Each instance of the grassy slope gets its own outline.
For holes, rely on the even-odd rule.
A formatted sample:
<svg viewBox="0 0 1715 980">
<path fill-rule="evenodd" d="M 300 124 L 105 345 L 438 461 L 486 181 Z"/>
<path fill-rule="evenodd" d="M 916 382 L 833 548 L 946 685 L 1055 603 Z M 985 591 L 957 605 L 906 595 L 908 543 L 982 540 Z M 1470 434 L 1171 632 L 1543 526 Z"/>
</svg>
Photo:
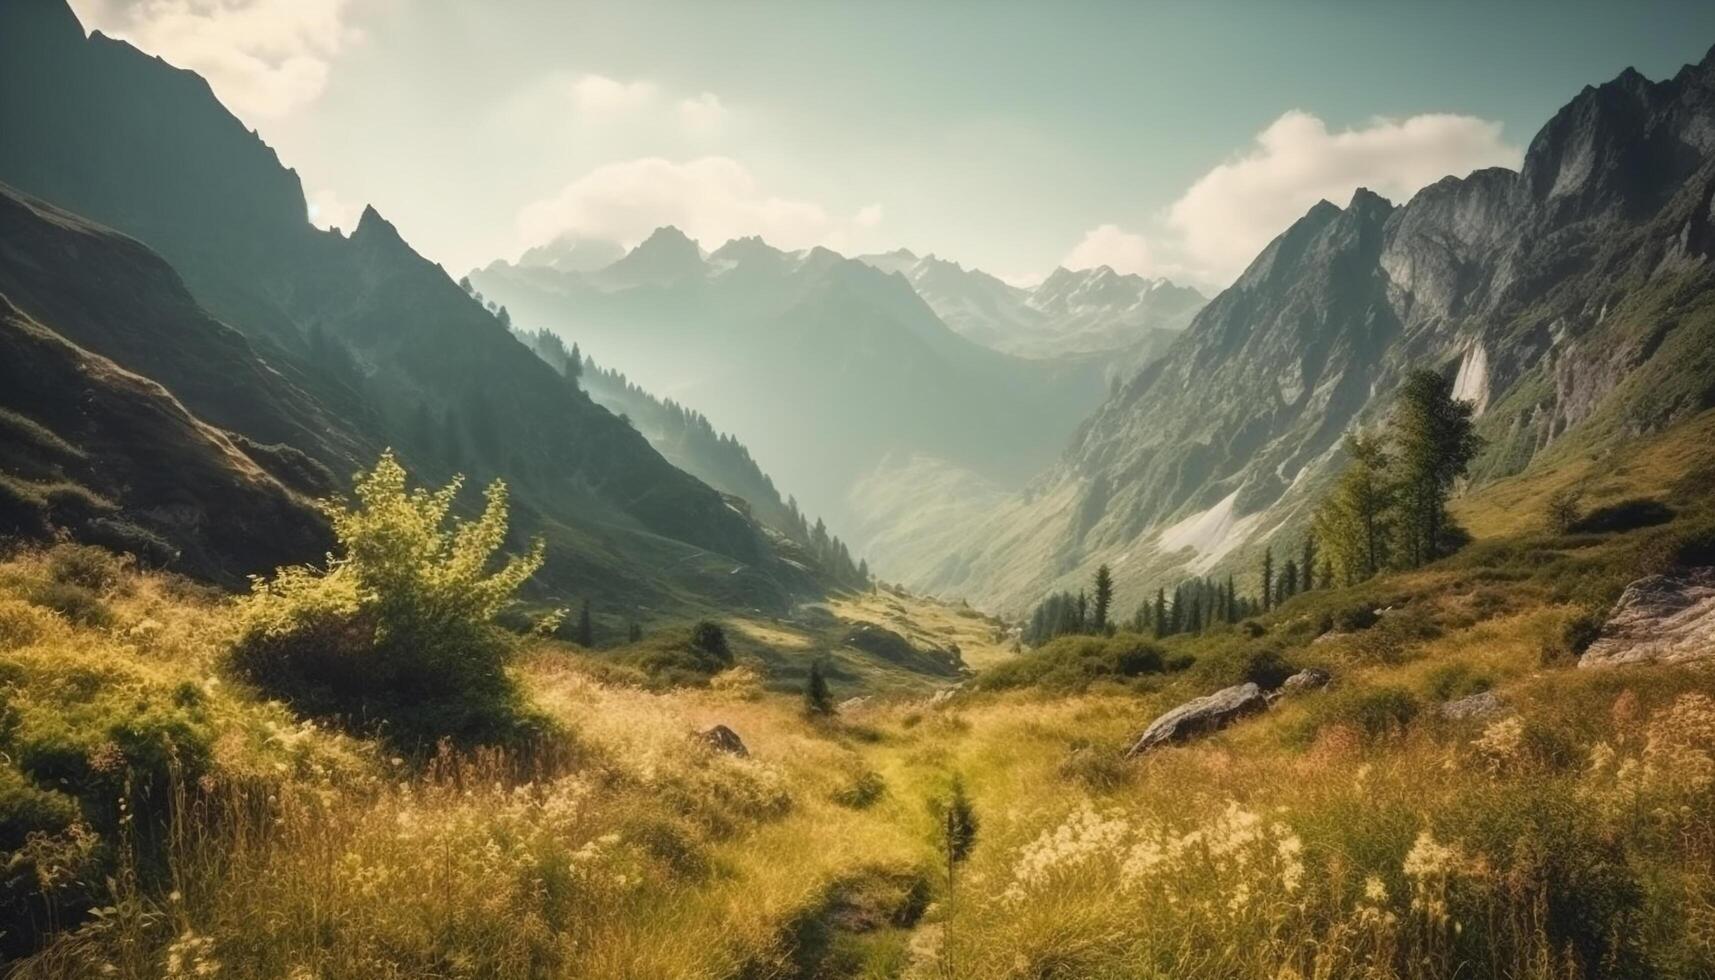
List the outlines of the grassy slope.
<svg viewBox="0 0 1715 980">
<path fill-rule="evenodd" d="M 1708 517 L 1696 476 L 1715 464 L 1715 415 L 1707 414 L 1585 466 L 1523 473 L 1458 504 L 1477 541 L 1457 557 L 1423 571 L 1291 600 L 1255 639 L 1236 631 L 1171 641 L 1170 652 L 1195 656 L 1190 667 L 1061 693 L 1032 689 L 963 694 L 937 704 L 901 695 L 817 724 L 753 677 L 658 693 L 597 681 L 582 657 L 546 644 L 517 666 L 538 703 L 576 733 L 560 759 L 519 788 L 494 759 L 461 760 L 406 776 L 370 748 L 290 721 L 218 682 L 219 611 L 208 597 L 174 594 L 168 580 L 129 577 L 106 593 L 112 620 L 96 629 L 49 617 L 41 639 L 0 645 L 31 724 L 8 736 L 7 755 L 71 695 L 51 664 L 80 639 L 100 638 L 99 655 L 151 673 L 140 698 L 162 698 L 181 680 L 212 691 L 207 726 L 221 733 L 212 800 L 263 783 L 273 798 L 260 825 L 233 816 L 183 838 L 178 901 L 144 880 L 127 894 L 157 919 L 75 935 L 26 966 L 22 976 L 74 976 L 107 961 L 129 976 L 159 976 L 169 957 L 207 956 L 242 976 L 556 976 L 713 977 L 934 975 L 937 962 L 957 976 L 1392 976 L 1407 962 L 1416 976 L 1483 975 L 1707 975 L 1715 910 L 1710 782 L 1715 721 L 1671 708 L 1687 693 L 1715 694 L 1711 674 L 1689 670 L 1577 671 L 1558 649 L 1563 623 L 1605 602 L 1658 551 L 1650 542 Z M 1336 684 L 1195 744 L 1124 763 L 1125 744 L 1160 709 L 1242 677 L 1261 650 L 1335 670 Z M 1557 537 L 1535 529 L 1541 500 L 1577 473 L 1593 503 L 1650 493 L 1681 511 L 1669 528 Z M 837 601 L 836 614 L 955 638 L 974 665 L 1013 657 L 979 642 L 987 623 L 887 595 Z M 983 826 L 950 900 L 933 847 L 929 801 L 956 772 L 965 779 Z M 804 617 L 731 623 L 741 660 L 798 659 L 828 643 L 835 626 Z M 1518 711 L 1519 727 L 1440 718 L 1437 702 L 1487 688 Z M 40 619 L 42 558 L 6 566 L 9 615 Z M 1371 629 L 1312 644 L 1324 614 L 1374 605 L 1395 608 Z M 748 761 L 710 754 L 687 736 L 713 722 L 733 726 L 753 751 Z M 1197 843 L 1169 846 L 1157 877 L 1126 863 L 1143 841 L 1176 842 L 1196 829 Z M 1589 766 L 1599 742 L 1634 760 L 1628 778 Z M 100 691 L 137 684 L 130 669 L 79 681 Z"/>
</svg>

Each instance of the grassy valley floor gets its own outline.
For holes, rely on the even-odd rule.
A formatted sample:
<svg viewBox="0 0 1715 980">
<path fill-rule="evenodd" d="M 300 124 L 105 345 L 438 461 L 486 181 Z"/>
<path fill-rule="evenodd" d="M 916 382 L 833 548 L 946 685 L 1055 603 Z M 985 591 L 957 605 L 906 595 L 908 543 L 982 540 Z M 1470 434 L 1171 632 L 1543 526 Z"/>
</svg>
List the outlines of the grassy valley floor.
<svg viewBox="0 0 1715 980">
<path fill-rule="evenodd" d="M 411 749 L 306 721 L 242 683 L 228 666 L 238 627 L 229 598 L 84 548 L 19 553 L 0 566 L 0 677 L 4 678 L 0 820 L 7 949 L 13 977 L 475 978 L 1054 977 L 1703 977 L 1715 974 L 1715 674 L 1699 667 L 1578 669 L 1577 653 L 1595 617 L 1640 573 L 1706 558 L 1715 538 L 1706 498 L 1715 426 L 1706 415 L 1611 458 L 1507 480 L 1461 502 L 1458 513 L 1477 539 L 1457 555 L 1419 571 L 1301 595 L 1253 623 L 1188 637 L 1068 638 L 1019 654 L 1001 622 L 892 591 L 839 596 L 778 620 L 728 620 L 735 667 L 662 679 L 639 666 L 677 641 L 665 626 L 633 647 L 593 653 L 551 640 L 523 639 L 509 669 L 551 733 L 527 750 Z M 1201 740 L 1127 759 L 1129 743 L 1155 715 L 1194 696 L 1316 665 L 1334 680 Z M 1591 509 L 1646 495 L 1669 514 L 1561 535 L 1540 529 L 1547 495 L 1578 478 Z M 977 821 L 970 855 L 950 866 L 938 830 L 956 778 Z M 807 717 L 797 691 L 808 662 L 825 660 L 837 700 L 866 695 L 830 717 Z M 887 660 L 896 645 L 852 632 L 867 622 L 923 653 L 955 649 L 970 673 Z M 749 754 L 719 752 L 696 735 L 717 724 L 737 732 Z"/>
</svg>

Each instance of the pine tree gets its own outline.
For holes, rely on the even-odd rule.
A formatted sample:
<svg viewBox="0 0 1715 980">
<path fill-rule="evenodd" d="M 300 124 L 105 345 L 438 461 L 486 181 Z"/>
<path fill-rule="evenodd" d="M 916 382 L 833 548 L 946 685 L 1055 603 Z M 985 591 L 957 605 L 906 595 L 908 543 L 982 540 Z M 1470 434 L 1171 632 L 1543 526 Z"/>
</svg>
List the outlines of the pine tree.
<svg viewBox="0 0 1715 980">
<path fill-rule="evenodd" d="M 1419 368 L 1406 377 L 1392 420 L 1392 431 L 1398 447 L 1403 530 L 1407 560 L 1414 568 L 1440 555 L 1449 518 L 1445 506 L 1455 482 L 1463 476 L 1481 444 L 1473 428 L 1471 403 L 1453 398 L 1451 380 L 1434 371 Z"/>
<path fill-rule="evenodd" d="M 833 713 L 832 695 L 821 667 L 820 661 L 812 661 L 804 690 L 804 705 L 806 713 L 815 716 L 827 716 Z"/>
<path fill-rule="evenodd" d="M 1261 573 L 1261 581 L 1262 607 L 1265 612 L 1272 608 L 1272 600 L 1274 589 L 1274 570 L 1272 554 L 1272 548 L 1265 548 Z"/>
<path fill-rule="evenodd" d="M 1155 637 L 1159 638 L 1166 635 L 1167 623 L 1167 614 L 1165 592 L 1163 588 L 1159 588 L 1155 600 L 1153 621 Z"/>
<path fill-rule="evenodd" d="M 1279 597 L 1282 601 L 1297 594 L 1298 588 L 1298 569 L 1295 560 L 1288 559 L 1282 571 Z"/>
<path fill-rule="evenodd" d="M 1234 580 L 1230 573 L 1226 578 L 1225 589 L 1224 618 L 1226 623 L 1230 625 L 1237 622 L 1237 609 Z"/>
<path fill-rule="evenodd" d="M 582 601 L 577 630 L 576 642 L 587 649 L 593 649 L 594 645 L 593 628 L 589 604 L 587 600 Z"/>
<path fill-rule="evenodd" d="M 1308 530 L 1304 538 L 1302 550 L 1302 557 L 1299 567 L 1303 580 L 1302 587 L 1303 591 L 1310 591 L 1315 588 L 1313 573 L 1316 568 L 1317 551 L 1314 533 Z"/>
<path fill-rule="evenodd" d="M 1345 446 L 1348 462 L 1329 495 L 1319 506 L 1313 521 L 1314 532 L 1321 542 L 1328 560 L 1347 585 L 1372 577 L 1388 562 L 1395 489 L 1389 475 L 1390 461 L 1381 439 L 1354 433 L 1346 439 Z"/>
<path fill-rule="evenodd" d="M 1094 581 L 1093 632 L 1104 633 L 1109 629 L 1108 616 L 1113 597 L 1113 584 L 1111 572 L 1105 563 L 1097 568 Z"/>
</svg>

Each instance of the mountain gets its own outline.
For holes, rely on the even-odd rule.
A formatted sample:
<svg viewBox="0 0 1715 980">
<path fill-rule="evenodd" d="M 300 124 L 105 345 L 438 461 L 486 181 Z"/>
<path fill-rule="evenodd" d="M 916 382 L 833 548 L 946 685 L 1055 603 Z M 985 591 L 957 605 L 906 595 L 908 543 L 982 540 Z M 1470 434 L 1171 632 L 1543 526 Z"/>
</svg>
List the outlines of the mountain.
<svg viewBox="0 0 1715 980">
<path fill-rule="evenodd" d="M 786 253 L 756 238 L 734 240 L 707 254 L 678 229 L 662 228 L 610 266 L 587 274 L 497 262 L 468 277 L 483 295 L 502 304 L 521 327 L 552 330 L 653 393 L 723 420 L 806 506 L 843 530 L 852 524 L 851 487 L 891 453 L 927 454 L 1012 488 L 1049 463 L 1077 423 L 1099 402 L 1108 384 L 1106 359 L 1094 356 L 1037 361 L 996 352 L 950 330 L 904 278 L 822 248 Z"/>
<path fill-rule="evenodd" d="M 322 555 L 332 541 L 325 523 L 308 499 L 333 489 L 327 470 L 294 448 L 260 443 L 210 421 L 268 438 L 308 445 L 348 438 L 339 425 L 254 355 L 244 338 L 212 320 L 194 304 L 168 265 L 136 242 L 0 187 L 0 532 L 43 539 L 61 529 L 82 540 L 138 553 L 146 559 L 231 585 L 243 584 L 245 573 Z M 91 350 L 99 348 L 174 381 L 175 393 Z M 347 443 L 322 448 L 357 453 L 358 445 Z"/>
<path fill-rule="evenodd" d="M 858 258 L 882 270 L 903 274 L 928 305 L 953 329 L 985 346 L 1024 357 L 1046 357 L 1124 351 L 1132 366 L 1140 366 L 1162 351 L 1207 301 L 1198 291 L 1163 280 L 1118 273 L 1106 266 L 1077 271 L 1058 268 L 1037 286 L 1025 290 L 988 274 L 930 255 L 920 257 L 905 248 Z"/>
<path fill-rule="evenodd" d="M 1658 84 L 1632 71 L 1579 94 L 1534 137 L 1520 172 L 1494 168 L 1440 180 L 1398 206 L 1362 189 L 1343 207 L 1322 201 L 1267 246 L 1238 280 L 1203 309 L 1165 356 L 1131 377 L 1080 427 L 1060 462 L 1002 505 L 943 522 L 896 554 L 879 545 L 870 553 L 915 583 L 1017 610 L 1053 587 L 1083 580 L 1100 561 L 1114 565 L 1123 604 L 1177 576 L 1250 563 L 1264 544 L 1296 548 L 1311 507 L 1340 461 L 1344 433 L 1380 421 L 1405 371 L 1427 365 L 1454 377 L 1457 394 L 1473 402 L 1487 443 L 1472 472 L 1478 483 L 1582 453 L 1597 454 L 1715 404 L 1715 209 L 1715 61 L 1715 55 Z"/>
<path fill-rule="evenodd" d="M 310 226 L 301 183 L 263 142 L 224 109 L 201 78 L 97 33 L 87 37 L 64 3 L 32 0 L 0 8 L 0 182 L 136 239 L 170 263 L 203 317 L 234 328 L 174 340 L 188 359 L 215 358 L 240 335 L 271 370 L 260 375 L 266 385 L 295 391 L 278 416 L 253 417 L 192 384 L 222 382 L 213 370 L 199 380 L 153 345 L 180 321 L 162 316 L 141 296 L 133 335 L 83 333 L 91 352 L 156 382 L 253 441 L 293 445 L 343 477 L 385 445 L 395 446 L 420 475 L 441 480 L 460 470 L 479 483 L 504 477 L 512 489 L 521 531 L 550 538 L 549 592 L 652 606 L 710 603 L 783 608 L 812 583 L 770 551 L 767 535 L 721 494 L 671 466 L 635 430 L 567 384 L 437 266 L 412 250 L 392 224 L 368 208 L 349 237 Z M 233 373 L 224 382 L 242 388 L 247 375 Z"/>
</svg>

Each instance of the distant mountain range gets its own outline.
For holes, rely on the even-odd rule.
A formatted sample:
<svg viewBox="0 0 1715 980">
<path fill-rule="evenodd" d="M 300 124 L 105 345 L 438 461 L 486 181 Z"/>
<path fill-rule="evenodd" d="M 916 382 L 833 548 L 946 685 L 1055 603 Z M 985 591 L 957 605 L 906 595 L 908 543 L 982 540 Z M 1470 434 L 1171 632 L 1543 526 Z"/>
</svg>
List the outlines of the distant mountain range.
<svg viewBox="0 0 1715 980">
<path fill-rule="evenodd" d="M 1020 495 L 894 529 L 872 552 L 881 563 L 913 583 L 1017 611 L 1051 589 L 1084 581 L 1099 562 L 1113 565 L 1124 603 L 1190 573 L 1250 565 L 1265 545 L 1296 549 L 1314 503 L 1340 462 L 1343 434 L 1381 420 L 1405 371 L 1422 365 L 1444 371 L 1476 409 L 1486 445 L 1472 479 L 1487 481 L 1578 453 L 1595 455 L 1715 404 L 1715 60 L 1714 54 L 1665 82 L 1651 82 L 1632 70 L 1579 94 L 1535 135 L 1520 172 L 1496 168 L 1444 179 L 1397 205 L 1361 189 L 1344 207 L 1322 201 L 1267 246 L 1238 280 L 1209 303 L 1163 356 L 1132 376 L 1080 427 L 1063 457 Z M 929 511 L 937 500 L 895 502 L 894 512 Z"/>
<path fill-rule="evenodd" d="M 7 508 L 15 523 L 47 522 L 93 537 L 114 530 L 96 518 L 163 541 L 191 570 L 232 581 L 285 560 L 316 561 L 324 544 L 304 496 L 333 490 L 390 444 L 425 479 L 468 473 L 476 485 L 501 477 L 511 485 L 518 534 L 548 536 L 550 561 L 541 579 L 550 598 L 595 598 L 599 608 L 786 607 L 821 586 L 772 548 L 770 536 L 734 501 L 667 463 L 636 430 L 568 384 L 437 266 L 418 255 L 382 216 L 368 208 L 349 236 L 312 227 L 298 177 L 216 100 L 204 79 L 97 33 L 88 37 L 64 3 L 35 0 L 0 5 L 0 178 L 12 188 L 1 203 L 0 279 L 13 377 L 0 399 L 9 429 L 27 433 L 31 445 L 5 462 Z M 61 390 L 16 376 L 23 366 L 66 382 Z"/>
<path fill-rule="evenodd" d="M 1033 289 L 1014 286 L 987 273 L 930 255 L 920 256 L 904 249 L 857 258 L 882 270 L 903 274 L 927 304 L 954 330 L 988 347 L 1031 358 L 1127 351 L 1138 366 L 1165 347 L 1207 301 L 1199 292 L 1164 279 L 1117 273 L 1107 265 L 1078 271 L 1058 268 Z"/>
<path fill-rule="evenodd" d="M 469 276 L 476 289 L 498 303 L 525 329 L 549 328 L 654 394 L 719 418 L 744 440 L 767 470 L 837 529 L 855 524 L 851 488 L 890 455 L 923 453 L 1006 487 L 1016 487 L 1058 455 L 1067 436 L 1108 391 L 1116 355 L 1071 351 L 1052 359 L 1019 357 L 989 348 L 950 328 L 904 275 L 821 248 L 786 253 L 757 238 L 736 239 L 709 253 L 675 228 L 661 228 L 615 262 L 583 271 L 553 261 L 553 248 L 516 264 L 497 262 Z"/>
</svg>

